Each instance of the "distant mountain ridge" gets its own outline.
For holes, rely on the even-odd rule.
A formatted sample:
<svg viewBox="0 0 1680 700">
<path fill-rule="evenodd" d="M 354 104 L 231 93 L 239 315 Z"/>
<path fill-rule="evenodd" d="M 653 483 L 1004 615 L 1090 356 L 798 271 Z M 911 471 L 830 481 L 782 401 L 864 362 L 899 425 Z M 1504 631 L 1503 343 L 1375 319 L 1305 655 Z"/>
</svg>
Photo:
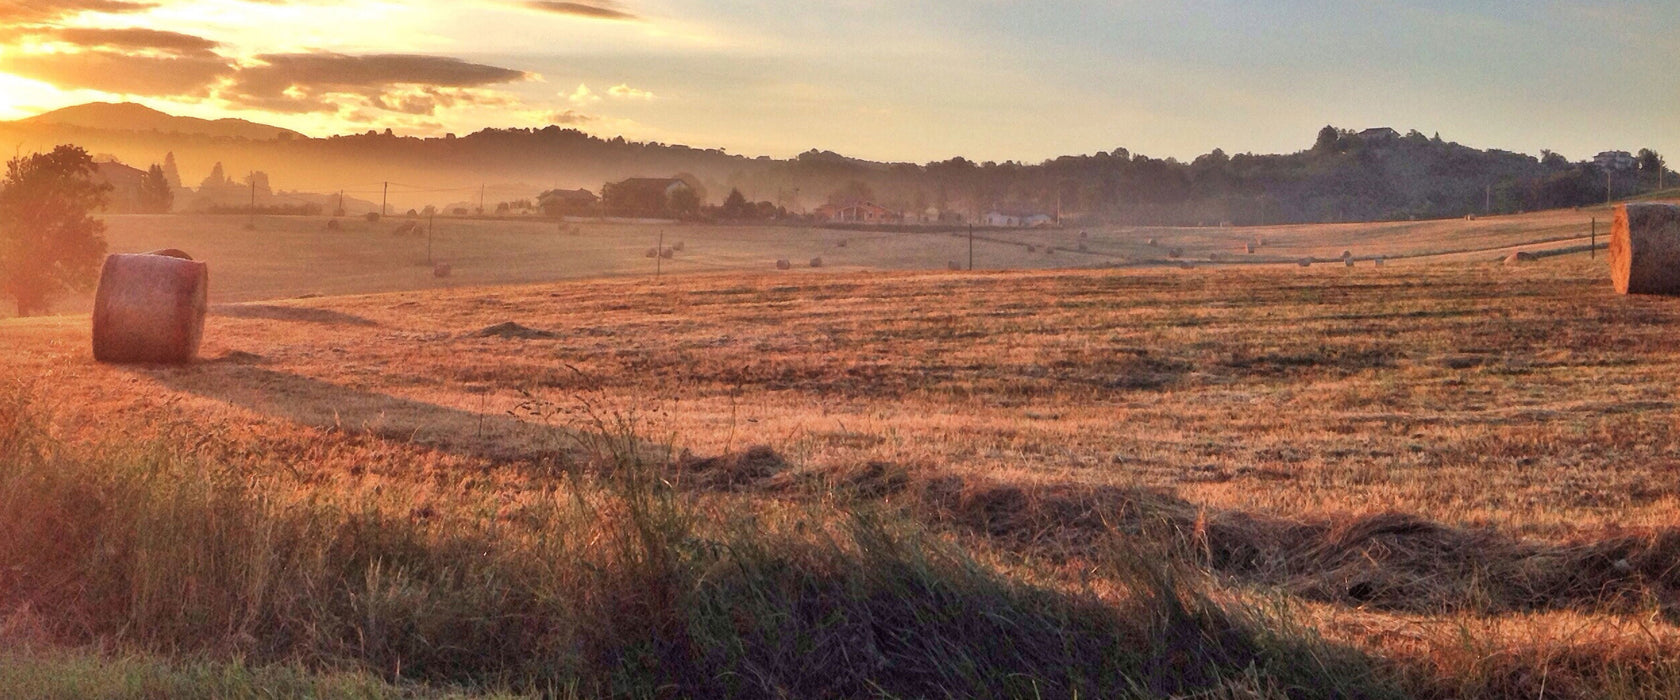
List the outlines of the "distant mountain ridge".
<svg viewBox="0 0 1680 700">
<path fill-rule="evenodd" d="M 171 115 L 136 103 L 96 103 L 67 107 L 19 120 L 13 123 L 28 125 L 53 125 L 124 131 L 174 133 L 265 141 L 280 138 L 306 138 L 304 134 L 282 128 L 241 119 L 227 118 L 212 120 Z"/>
</svg>

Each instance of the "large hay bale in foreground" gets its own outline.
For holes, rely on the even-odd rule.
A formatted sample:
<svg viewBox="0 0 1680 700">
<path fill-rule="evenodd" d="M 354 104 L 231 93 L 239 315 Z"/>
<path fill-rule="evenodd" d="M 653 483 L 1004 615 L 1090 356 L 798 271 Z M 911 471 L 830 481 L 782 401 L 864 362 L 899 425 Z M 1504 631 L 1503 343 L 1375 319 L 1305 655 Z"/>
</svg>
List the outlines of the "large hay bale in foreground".
<svg viewBox="0 0 1680 700">
<path fill-rule="evenodd" d="M 1680 295 L 1680 206 L 1664 204 L 1623 204 L 1616 208 L 1607 255 L 1613 283 L 1617 292 L 1625 294 L 1649 294 Z"/>
<path fill-rule="evenodd" d="M 200 345 L 207 308 L 208 269 L 205 264 L 178 255 L 148 254 L 113 254 L 105 259 L 96 294 L 92 323 L 93 352 L 97 361 L 120 363 L 186 363 L 195 356 Z M 175 254 L 180 251 L 169 250 L 159 252 Z"/>
</svg>

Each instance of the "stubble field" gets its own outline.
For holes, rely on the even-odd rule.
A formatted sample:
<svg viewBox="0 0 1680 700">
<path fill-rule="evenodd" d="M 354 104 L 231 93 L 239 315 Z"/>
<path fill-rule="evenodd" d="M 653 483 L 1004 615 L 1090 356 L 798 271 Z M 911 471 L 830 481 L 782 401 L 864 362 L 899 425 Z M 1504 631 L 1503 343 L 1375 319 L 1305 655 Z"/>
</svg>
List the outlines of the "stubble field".
<svg viewBox="0 0 1680 700">
<path fill-rule="evenodd" d="M 200 362 L 184 368 L 99 366 L 89 358 L 86 316 L 0 321 L 6 380 L 40 445 L 30 454 L 104 454 L 118 444 L 189 455 L 265 503 L 329 503 L 435 539 L 490 531 L 523 560 L 560 527 L 547 509 L 560 495 L 650 488 L 682 506 L 693 541 L 778 542 L 874 519 L 1007 582 L 1130 615 L 1157 583 L 1184 597 L 1199 626 L 1189 653 L 1178 649 L 1170 611 L 1142 629 L 1147 658 L 1185 659 L 1224 671 L 1180 677 L 1140 660 L 1130 692 L 1145 695 L 1665 696 L 1680 686 L 1680 532 L 1679 303 L 1612 294 L 1599 262 L 1575 254 L 1511 268 L 1487 263 L 1190 269 L 690 274 L 229 304 L 213 309 Z M 181 610 L 86 600 L 16 578 L 0 631 L 50 649 L 101 647 L 351 670 L 425 688 L 529 690 L 543 676 L 489 653 L 450 663 L 423 626 L 404 633 L 427 652 L 283 643 L 270 612 L 244 594 L 229 596 L 249 618 L 192 645 L 151 627 L 194 629 Z M 1015 649 L 1002 661 L 970 648 L 984 640 L 942 628 L 908 641 L 1009 670 L 1004 681 L 970 669 L 911 683 L 887 660 L 840 665 L 871 680 L 803 687 L 747 648 L 733 693 L 922 695 L 937 687 L 1024 693 L 1017 680 L 1054 696 L 1114 687 L 1050 676 Z M 650 661 L 551 661 L 579 694 L 708 688 L 672 659 L 706 657 L 692 616 L 676 653 L 655 633 Z M 581 560 L 619 531 L 573 513 Z M 12 521 L 31 518 L 28 479 L 6 481 Z M 1231 651 L 1227 626 L 1254 635 L 1255 657 Z M 54 619 L 51 605 L 126 622 Z M 1031 626 L 987 632 L 1032 647 Z M 52 568 L 18 545 L 5 563 Z M 722 575 L 706 551 L 696 582 Z M 685 234 L 697 257 L 707 248 L 703 232 Z"/>
</svg>

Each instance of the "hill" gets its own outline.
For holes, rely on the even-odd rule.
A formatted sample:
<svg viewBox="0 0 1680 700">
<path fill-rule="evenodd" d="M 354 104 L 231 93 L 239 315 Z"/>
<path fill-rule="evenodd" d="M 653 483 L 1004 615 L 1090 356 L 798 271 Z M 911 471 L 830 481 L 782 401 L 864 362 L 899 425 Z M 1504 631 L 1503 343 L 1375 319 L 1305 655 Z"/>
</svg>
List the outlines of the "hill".
<svg viewBox="0 0 1680 700">
<path fill-rule="evenodd" d="M 306 138 L 302 133 L 241 119 L 229 118 L 213 120 L 171 115 L 136 103 L 89 103 L 64 108 L 19 120 L 15 123 L 26 125 L 58 125 L 117 131 L 153 132 L 263 141 L 281 138 Z"/>
<path fill-rule="evenodd" d="M 1549 151 L 1536 156 L 1495 149 L 1478 149 L 1412 131 L 1403 135 L 1391 129 L 1347 130 L 1326 126 L 1308 148 L 1289 154 L 1227 154 L 1218 148 L 1187 163 L 1136 154 L 1124 148 L 1039 162 L 977 163 L 960 157 L 926 164 L 870 162 L 815 149 L 790 159 L 750 158 L 718 149 L 600 137 L 561 127 L 486 129 L 468 135 L 422 138 L 377 131 L 308 139 L 272 127 L 224 125 L 242 138 L 210 134 L 222 123 L 180 119 L 134 105 L 90 105 L 56 116 L 0 124 L 0 139 L 36 151 L 69 141 L 142 167 L 174 152 L 185 183 L 195 183 L 220 162 L 228 173 L 267 172 L 276 188 L 349 194 L 367 200 L 388 200 L 397 210 L 477 200 L 481 192 L 496 193 L 485 205 L 532 197 L 549 188 L 601 190 L 603 183 L 638 176 L 668 177 L 683 172 L 698 178 L 714 204 L 738 188 L 748 200 L 803 213 L 834 201 L 870 200 L 914 219 L 930 217 L 978 221 L 994 210 L 1055 215 L 1068 225 L 1243 225 L 1424 219 L 1510 213 L 1586 205 L 1654 190 L 1662 180 L 1659 154 L 1607 172 L 1591 160 L 1572 161 Z M 127 124 L 157 124 L 157 130 L 137 131 Z"/>
</svg>

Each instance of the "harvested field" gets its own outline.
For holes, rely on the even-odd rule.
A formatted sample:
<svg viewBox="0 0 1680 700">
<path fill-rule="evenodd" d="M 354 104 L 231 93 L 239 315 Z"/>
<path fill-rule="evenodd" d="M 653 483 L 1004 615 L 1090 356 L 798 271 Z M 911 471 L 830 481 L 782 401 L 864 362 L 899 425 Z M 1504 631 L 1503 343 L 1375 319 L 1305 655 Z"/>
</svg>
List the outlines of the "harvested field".
<svg viewBox="0 0 1680 700">
<path fill-rule="evenodd" d="M 742 514 L 791 527 L 831 528 L 839 512 L 866 512 L 906 522 L 1010 581 L 1117 607 L 1147 586 L 1114 565 L 1118 551 L 1167 565 L 1173 581 L 1225 610 L 1278 610 L 1250 621 L 1275 635 L 1323 635 L 1317 658 L 1367 658 L 1383 686 L 1400 694 L 1442 697 L 1664 696 L 1680 684 L 1680 420 L 1680 302 L 1614 294 L 1601 261 L 1568 254 L 1507 268 L 1499 263 L 983 273 L 838 271 L 679 276 L 335 297 L 212 307 L 199 362 L 183 368 L 101 366 L 90 360 L 86 317 L 0 321 L 7 376 L 18 378 L 56 445 L 162 441 L 270 480 L 291 494 L 396 492 L 402 520 L 452 522 L 485 511 L 514 524 L 576 475 L 611 475 L 589 435 L 636 433 L 665 481 L 719 523 Z M 1196 659 L 1240 666 L 1266 654 L 1245 625 L 1198 613 Z M 1268 683 L 1322 683 L 1265 665 Z M 1290 246 L 1288 233 L 1267 232 L 1265 253 Z M 1190 692 L 1209 684 L 1186 681 L 1157 691 Z"/>
</svg>

